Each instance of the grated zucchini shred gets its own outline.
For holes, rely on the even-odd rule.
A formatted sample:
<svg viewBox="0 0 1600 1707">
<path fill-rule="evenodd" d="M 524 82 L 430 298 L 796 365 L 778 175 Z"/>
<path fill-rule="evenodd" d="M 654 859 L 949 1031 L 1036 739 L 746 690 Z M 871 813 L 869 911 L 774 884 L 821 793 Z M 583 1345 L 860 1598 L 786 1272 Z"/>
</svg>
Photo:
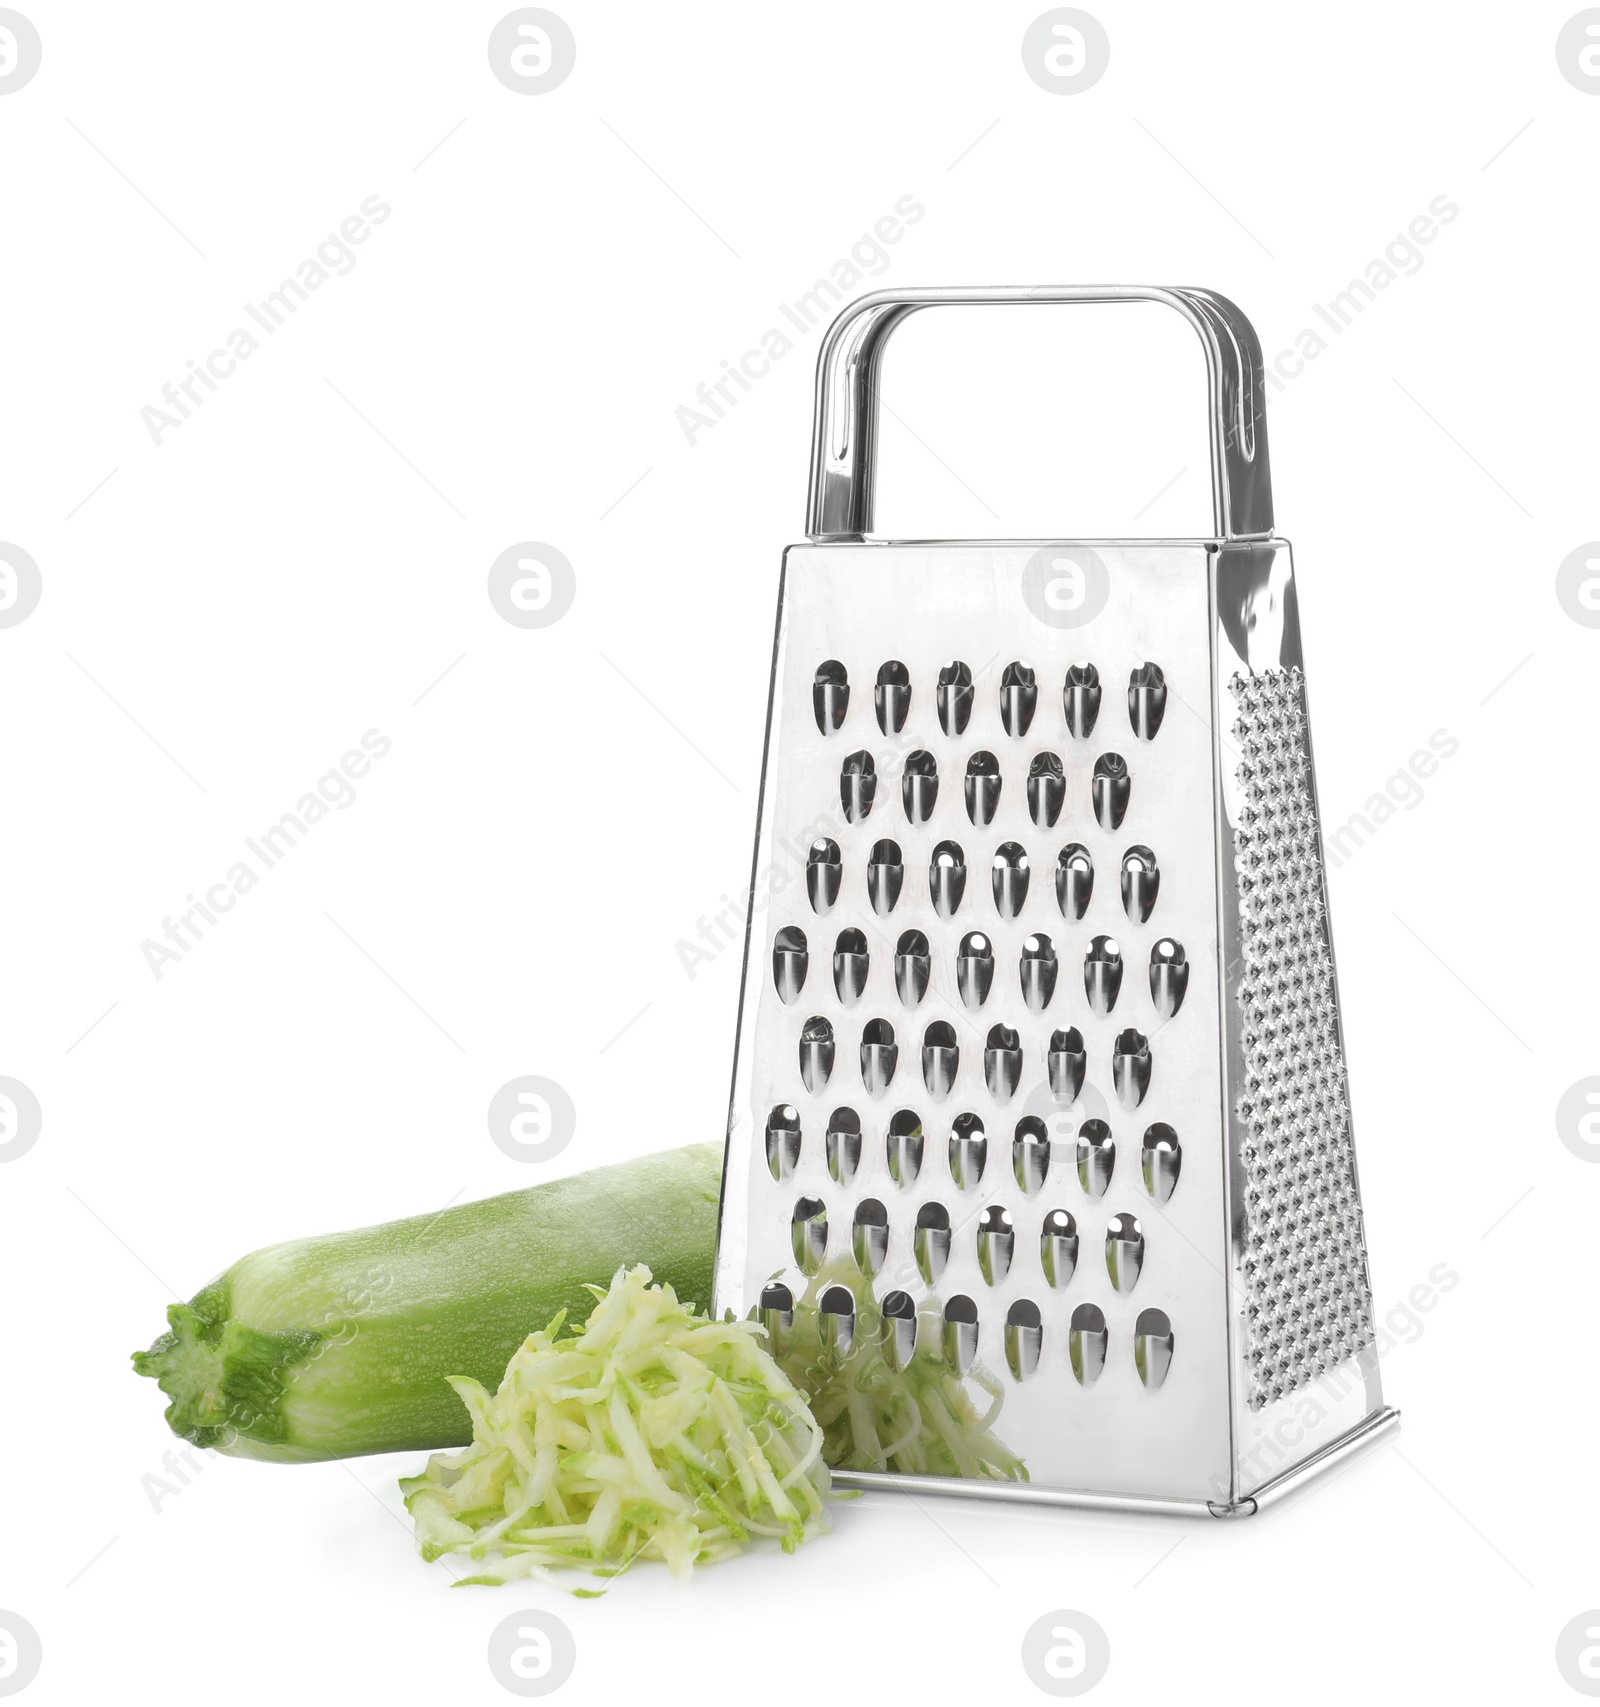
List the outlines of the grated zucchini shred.
<svg viewBox="0 0 1600 1707">
<path fill-rule="evenodd" d="M 711 1321 L 640 1266 L 619 1270 L 580 1330 L 566 1330 L 563 1311 L 512 1355 L 497 1393 L 464 1376 L 450 1379 L 472 1420 L 473 1444 L 458 1452 L 434 1454 L 420 1475 L 400 1481 L 426 1560 L 459 1554 L 485 1564 L 460 1583 L 496 1583 L 574 1566 L 610 1578 L 640 1559 L 660 1559 L 679 1577 L 737 1553 L 754 1536 L 774 1537 L 787 1552 L 827 1527 L 828 1470 L 823 1458 L 823 1435 L 804 1398 L 763 1347 L 763 1330 L 753 1322 Z"/>
</svg>

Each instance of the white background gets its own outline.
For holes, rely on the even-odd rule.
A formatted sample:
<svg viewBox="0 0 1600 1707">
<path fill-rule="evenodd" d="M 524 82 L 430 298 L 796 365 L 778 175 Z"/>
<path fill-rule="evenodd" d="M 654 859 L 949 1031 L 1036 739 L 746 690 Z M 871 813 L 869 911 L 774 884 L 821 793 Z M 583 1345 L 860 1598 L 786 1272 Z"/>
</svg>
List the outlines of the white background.
<svg viewBox="0 0 1600 1707">
<path fill-rule="evenodd" d="M 1600 1600 L 1594 1568 L 1594 1223 L 1600 1175 L 1557 1139 L 1556 1100 L 1596 1064 L 1592 893 L 1595 633 L 1558 606 L 1556 565 L 1600 530 L 1594 507 L 1593 183 L 1600 104 L 1560 77 L 1553 47 L 1569 6 L 1094 5 L 1112 45 L 1103 81 L 1063 98 L 1025 76 L 1019 46 L 1038 4 L 564 4 L 579 56 L 563 87 L 529 99 L 495 81 L 484 48 L 504 5 L 25 6 L 44 43 L 39 75 L 0 103 L 6 246 L 2 533 L 40 564 L 42 602 L 0 638 L 5 818 L 0 1070 L 31 1085 L 45 1112 L 39 1143 L 0 1171 L 7 1506 L 0 1604 L 33 1621 L 45 1650 L 29 1699 L 506 1699 L 484 1660 L 489 1631 L 520 1604 L 556 1610 L 579 1646 L 565 1699 L 876 1696 L 1030 1700 L 1021 1635 L 1053 1608 L 1084 1610 L 1111 1638 L 1102 1698 L 1571 1697 L 1553 1661 L 1560 1628 Z M 709 1571 L 686 1589 L 643 1569 L 595 1603 L 533 1587 L 461 1591 L 414 1558 L 393 1481 L 414 1459 L 288 1469 L 218 1459 L 157 1513 L 141 1483 L 170 1447 L 157 1392 L 126 1365 L 175 1299 L 260 1243 L 407 1214 L 722 1131 L 739 973 L 735 950 L 686 975 L 676 946 L 747 881 L 779 550 L 801 532 L 816 328 L 691 446 L 673 416 L 905 195 L 926 209 L 861 289 L 913 284 L 1165 281 L 1211 285 L 1243 306 L 1271 357 L 1317 326 L 1328 347 L 1269 397 L 1278 519 L 1295 546 L 1322 799 L 1331 825 L 1383 790 L 1437 729 L 1460 748 L 1331 878 L 1374 1285 L 1385 1314 L 1444 1263 L 1460 1281 L 1428 1314 L 1394 1318 L 1382 1378 L 1406 1417 L 1398 1440 L 1274 1514 L 1212 1526 L 874 1497 L 840 1508 L 831 1539 Z M 1153 311 L 1026 311 L 1026 325 L 913 322 L 890 358 L 881 523 L 908 534 L 1174 534 L 1208 527 L 1200 361 L 1189 332 Z M 359 790 L 158 982 L 139 947 L 373 727 L 394 743 Z M 372 194 L 393 216 L 183 427 L 154 445 L 139 415 Z M 555 1077 L 577 1103 L 578 1138 L 555 1164 L 519 1166 L 489 1142 L 487 1100 L 517 1073 Z M 575 565 L 577 601 L 551 629 L 511 627 L 485 596 L 489 562 L 524 539 L 554 543 Z M 1460 216 L 1338 337 L 1313 314 L 1442 195 Z"/>
</svg>

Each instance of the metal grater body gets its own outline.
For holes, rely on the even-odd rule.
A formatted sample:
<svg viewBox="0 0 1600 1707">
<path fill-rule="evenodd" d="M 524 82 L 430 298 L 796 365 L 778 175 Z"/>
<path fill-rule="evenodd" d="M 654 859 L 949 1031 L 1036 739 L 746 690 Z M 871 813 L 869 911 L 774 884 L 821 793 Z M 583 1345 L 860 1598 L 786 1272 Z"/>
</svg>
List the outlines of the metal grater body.
<svg viewBox="0 0 1600 1707">
<path fill-rule="evenodd" d="M 1213 366 L 1220 537 L 1208 540 L 887 543 L 868 539 L 872 381 L 886 321 L 946 295 L 916 292 L 855 305 L 823 349 L 811 537 L 784 560 L 717 1263 L 716 1308 L 763 1319 L 792 1376 L 813 1395 L 843 1482 L 1214 1515 L 1252 1511 L 1393 1423 L 1379 1389 L 1310 751 L 1290 548 L 1271 534 L 1264 421 L 1249 410 L 1249 466 L 1241 473 L 1227 409 L 1252 393 L 1248 359 L 1229 387 L 1225 349 Z M 1254 346 L 1243 316 L 1207 293 L 1154 293 L 1227 328 L 1236 358 Z"/>
</svg>

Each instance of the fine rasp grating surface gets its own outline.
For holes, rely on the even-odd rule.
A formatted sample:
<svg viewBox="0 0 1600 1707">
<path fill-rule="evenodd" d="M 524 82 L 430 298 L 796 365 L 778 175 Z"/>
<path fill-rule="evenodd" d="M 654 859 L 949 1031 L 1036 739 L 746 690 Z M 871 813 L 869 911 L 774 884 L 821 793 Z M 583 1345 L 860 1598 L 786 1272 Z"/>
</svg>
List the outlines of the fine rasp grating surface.
<svg viewBox="0 0 1600 1707">
<path fill-rule="evenodd" d="M 1237 995 L 1242 1009 L 1245 1089 L 1237 1110 L 1251 1131 L 1245 1147 L 1247 1247 L 1244 1269 L 1252 1409 L 1290 1394 L 1373 1342 L 1372 1310 L 1326 920 L 1319 829 L 1312 790 L 1301 672 L 1295 668 L 1234 677 L 1230 685 L 1240 713 L 1233 730 L 1243 753 L 1236 772 L 1246 798 L 1234 840 L 1244 968 Z"/>
</svg>

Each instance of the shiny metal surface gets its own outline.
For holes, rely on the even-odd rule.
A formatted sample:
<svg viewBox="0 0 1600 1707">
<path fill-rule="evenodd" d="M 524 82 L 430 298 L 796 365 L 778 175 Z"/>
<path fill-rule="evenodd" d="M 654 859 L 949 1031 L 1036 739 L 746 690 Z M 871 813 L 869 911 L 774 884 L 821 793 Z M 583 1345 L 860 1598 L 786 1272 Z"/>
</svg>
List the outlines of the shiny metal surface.
<svg viewBox="0 0 1600 1707">
<path fill-rule="evenodd" d="M 1292 563 L 1271 529 L 1258 349 L 1238 311 L 1206 292 L 952 293 L 958 301 L 1155 300 L 1184 311 L 1202 338 L 1211 390 L 1216 537 L 1189 541 L 874 542 L 870 534 L 877 364 L 891 327 L 936 293 L 891 294 L 852 306 L 829 335 L 820 367 L 810 543 L 787 552 L 756 857 L 758 872 L 807 847 L 806 879 L 752 915 L 729 1132 L 714 1307 L 758 1316 L 780 1343 L 840 1371 L 856 1342 L 882 1347 L 884 1371 L 941 1367 L 990 1426 L 1000 1451 L 983 1477 L 839 1470 L 841 1486 L 904 1487 L 1132 1511 L 1242 1515 L 1302 1484 L 1394 1426 L 1362 1328 L 1367 1287 L 1309 758 Z M 1286 1042 L 1281 1066 L 1315 1110 L 1289 1168 L 1264 1166 L 1254 1136 L 1281 1105 L 1253 1094 L 1271 1057 L 1269 969 L 1285 963 L 1317 994 L 1319 1079 Z M 1297 1190 L 1310 1211 L 1302 1236 L 1339 1283 L 1339 1337 L 1321 1344 L 1260 1289 L 1267 1262 L 1286 1298 L 1325 1310 L 1313 1273 L 1281 1268 L 1283 1215 Z M 1056 626 L 1028 592 L 1063 552 L 1092 553 L 1104 570 L 1104 604 L 1084 620 Z M 1297 890 L 1284 890 L 1261 825 L 1292 826 Z M 1276 770 L 1255 770 L 1233 726 L 1242 718 Z M 861 1084 L 835 1060 L 839 1024 L 846 1053 L 859 1036 Z M 892 864 L 903 868 L 890 926 L 878 909 Z M 968 878 L 971 859 L 991 861 L 990 898 Z M 1053 881 L 1023 885 L 1019 875 L 1044 862 Z M 831 979 L 808 963 L 832 949 Z M 894 1069 L 909 1048 L 922 1072 Z M 891 838 L 900 858 L 871 860 Z"/>
</svg>

